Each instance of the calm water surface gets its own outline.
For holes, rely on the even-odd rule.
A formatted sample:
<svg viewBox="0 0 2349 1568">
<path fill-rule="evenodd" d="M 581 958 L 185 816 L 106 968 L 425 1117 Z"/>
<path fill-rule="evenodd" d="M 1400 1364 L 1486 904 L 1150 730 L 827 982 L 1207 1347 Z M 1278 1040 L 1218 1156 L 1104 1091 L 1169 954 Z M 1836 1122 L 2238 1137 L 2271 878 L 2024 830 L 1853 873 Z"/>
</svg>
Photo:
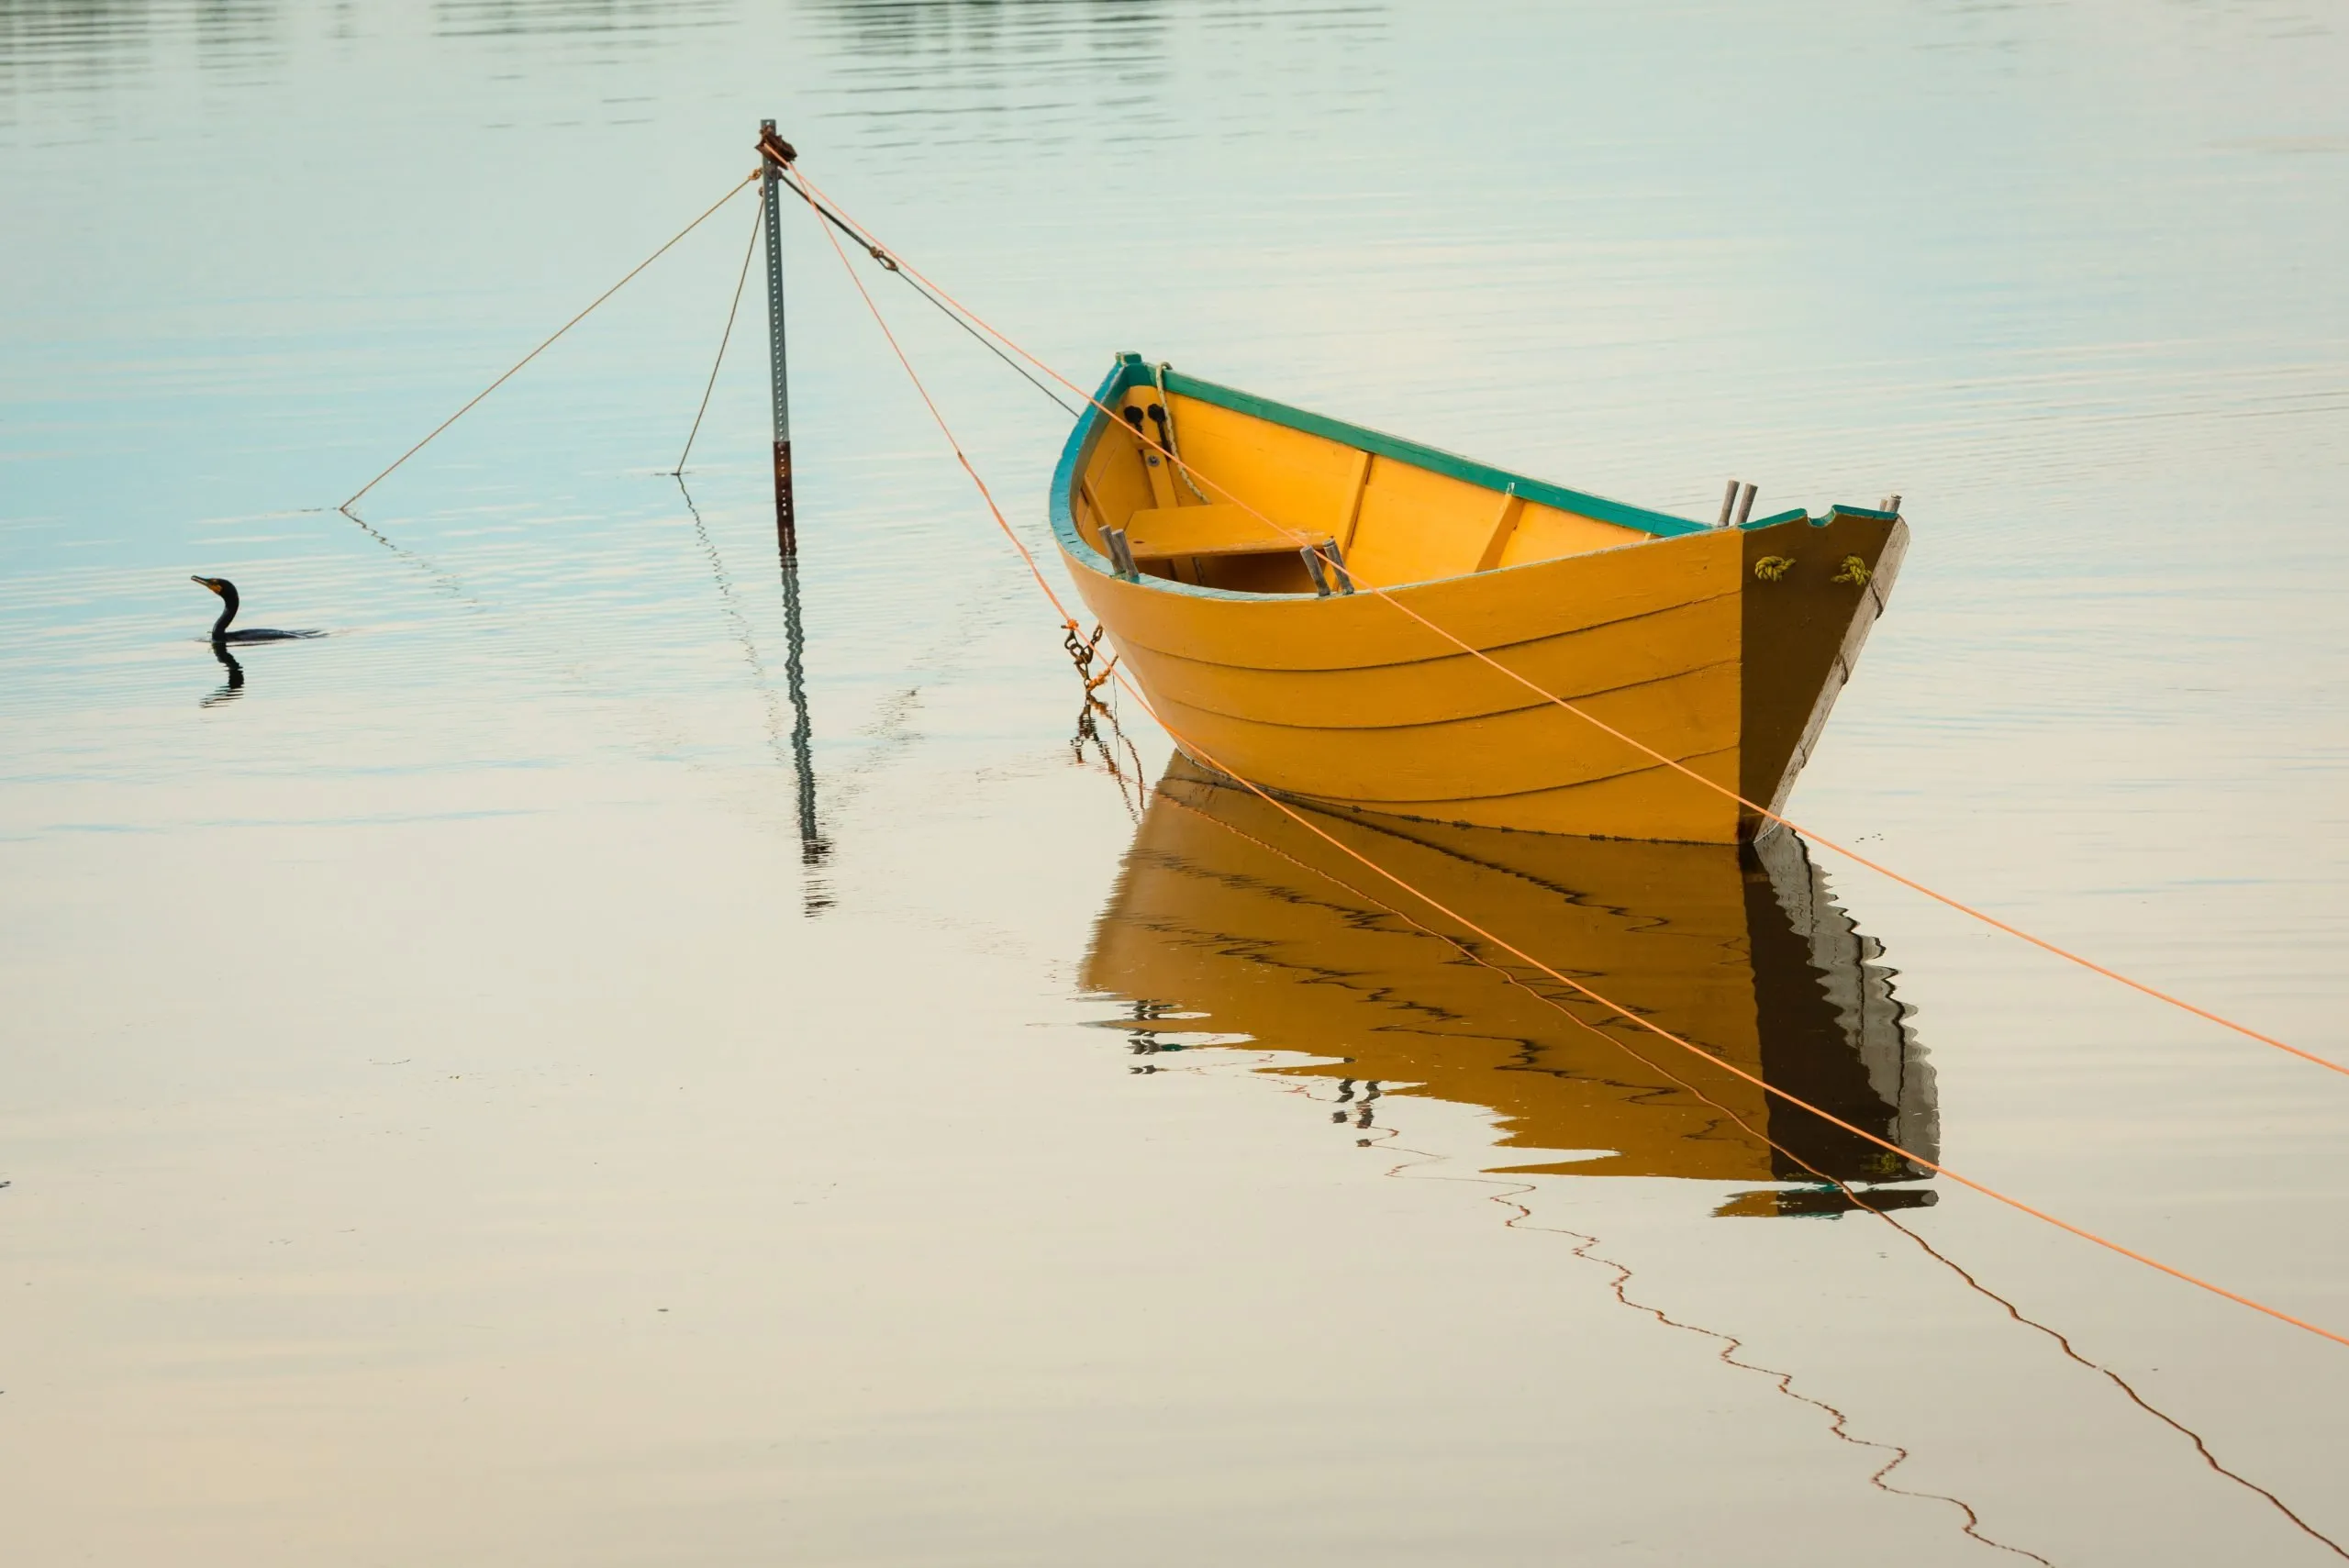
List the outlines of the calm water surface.
<svg viewBox="0 0 2349 1568">
<path fill-rule="evenodd" d="M 1182 770 L 1139 722 L 1123 784 L 1069 744 L 1078 697 L 1054 628 L 804 214 L 787 228 L 818 853 L 802 843 L 753 299 L 681 491 L 674 468 L 751 232 L 739 200 L 365 501 L 361 528 L 332 506 L 748 171 L 756 120 L 775 117 L 818 178 L 920 265 L 1076 375 L 1125 350 L 1645 505 L 1706 515 L 1731 473 L 1776 507 L 1903 494 L 1917 538 L 1897 596 L 1794 801 L 1798 817 L 2035 929 L 2309 1048 L 2343 1057 L 2349 453 L 2349 45 L 2338 8 L 2300 4 L 1636 6 L 478 0 L 317 6 L 0 3 L 0 1501 L 12 1563 L 1957 1563 L 2015 1560 L 1962 1528 L 2059 1563 L 2332 1562 L 2336 1553 L 2003 1305 L 2046 1324 L 2334 1540 L 2349 1353 L 2100 1252 L 1755 1096 L 1341 883 L 1295 827 Z M 2080 973 L 1791 839 L 1761 854 L 1365 828 L 1363 844 L 1747 1070 L 2064 1216 L 2321 1323 L 2349 1325 L 2349 1084 Z M 1063 417 L 899 290 L 881 297 L 1030 542 Z M 253 621 L 331 634 L 215 662 L 195 572 L 236 579 Z M 1905 1237 L 1802 1167 L 1870 1184 Z"/>
</svg>

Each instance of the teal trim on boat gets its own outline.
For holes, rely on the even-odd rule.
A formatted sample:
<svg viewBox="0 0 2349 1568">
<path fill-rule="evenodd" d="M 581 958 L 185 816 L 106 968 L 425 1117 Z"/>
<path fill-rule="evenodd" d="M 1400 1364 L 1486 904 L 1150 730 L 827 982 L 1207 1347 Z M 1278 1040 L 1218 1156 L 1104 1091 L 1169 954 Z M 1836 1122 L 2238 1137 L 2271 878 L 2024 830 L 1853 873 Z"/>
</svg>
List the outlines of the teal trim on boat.
<svg viewBox="0 0 2349 1568">
<path fill-rule="evenodd" d="M 1628 505 L 1504 470 L 1460 455 L 1303 410 L 1168 369 L 1165 379 L 1166 390 L 1497 492 L 1512 488 L 1520 498 L 1664 538 L 1708 531 L 1708 525 Z"/>
<path fill-rule="evenodd" d="M 1048 514 L 1054 534 L 1071 559 L 1084 563 L 1107 575 L 1117 575 L 1106 554 L 1085 541 L 1074 518 L 1073 497 L 1078 472 L 1106 425 L 1097 407 L 1089 407 L 1076 420 L 1064 445 L 1051 484 L 1048 499 Z M 1122 353 L 1092 397 L 1097 404 L 1110 405 L 1134 384 L 1150 379 L 1137 354 Z M 1224 590 L 1201 588 L 1169 579 L 1163 586 L 1214 597 L 1249 597 Z"/>
<path fill-rule="evenodd" d="M 1499 469 L 1437 449 L 1314 414 L 1170 370 L 1166 373 L 1166 390 L 1442 473 L 1497 492 L 1512 487 L 1522 497 L 1664 538 L 1708 531 L 1706 525 L 1618 503 Z M 1047 506 L 1052 529 L 1071 558 L 1108 575 L 1116 574 L 1107 556 L 1085 540 L 1073 514 L 1076 476 L 1108 422 L 1097 407 L 1089 407 L 1073 427 L 1054 472 Z M 1093 395 L 1095 403 L 1112 406 L 1130 389 L 1155 384 L 1152 368 L 1136 353 L 1121 352 Z M 1256 599 L 1264 595 L 1183 583 L 1171 578 L 1152 580 L 1158 589 L 1192 597 Z"/>
<path fill-rule="evenodd" d="M 1593 495 L 1199 379 L 1168 368 L 1164 375 L 1167 391 L 1499 492 L 1511 488 L 1523 499 L 1641 531 L 1660 539 L 1710 532 L 1709 525 Z M 1073 504 L 1076 477 L 1094 444 L 1110 423 L 1098 408 L 1088 408 L 1071 429 L 1052 480 L 1047 507 L 1053 531 L 1071 557 L 1108 575 L 1115 574 L 1108 557 L 1085 540 L 1074 520 Z M 1096 403 L 1113 406 L 1128 390 L 1154 384 L 1152 371 L 1138 353 L 1121 352 L 1094 395 Z M 1817 519 L 1799 507 L 1740 525 L 1749 531 L 1800 520 L 1821 526 L 1835 515 L 1894 521 L 1894 513 L 1839 505 Z M 1152 586 L 1163 591 L 1201 597 L 1255 599 L 1264 595 L 1153 578 Z"/>
</svg>

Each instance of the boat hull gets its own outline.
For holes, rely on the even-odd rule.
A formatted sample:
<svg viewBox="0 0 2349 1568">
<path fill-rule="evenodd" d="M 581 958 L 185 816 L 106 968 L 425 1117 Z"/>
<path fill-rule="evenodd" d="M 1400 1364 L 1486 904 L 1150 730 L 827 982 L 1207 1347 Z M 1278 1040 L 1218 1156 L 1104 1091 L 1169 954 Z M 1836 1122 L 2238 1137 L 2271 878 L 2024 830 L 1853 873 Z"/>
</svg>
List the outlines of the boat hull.
<svg viewBox="0 0 2349 1568">
<path fill-rule="evenodd" d="M 1121 436 L 1100 419 L 1073 440 L 1054 499 L 1063 559 L 1082 595 L 1179 749 L 1208 769 L 1334 808 L 1458 824 L 1575 835 L 1722 843 L 1752 838 L 1782 806 L 1889 591 L 1905 545 L 1906 526 L 1888 513 L 1840 508 L 1747 528 L 1701 528 L 1555 557 L 1352 594 L 1232 592 L 1114 567 L 1071 506 L 1100 441 Z"/>
</svg>

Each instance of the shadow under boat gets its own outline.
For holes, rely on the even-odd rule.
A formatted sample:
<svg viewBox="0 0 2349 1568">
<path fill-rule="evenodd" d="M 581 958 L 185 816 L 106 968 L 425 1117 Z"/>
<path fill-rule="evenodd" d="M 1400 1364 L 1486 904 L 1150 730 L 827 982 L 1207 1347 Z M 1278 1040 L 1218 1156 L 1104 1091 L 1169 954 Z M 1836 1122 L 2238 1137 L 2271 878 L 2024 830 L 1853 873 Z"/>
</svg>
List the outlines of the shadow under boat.
<svg viewBox="0 0 2349 1568">
<path fill-rule="evenodd" d="M 1926 1170 L 1783 1100 L 1621 1017 L 1396 888 L 1259 797 L 1176 756 L 1159 785 L 1093 938 L 1085 985 L 1131 1000 L 1137 1047 L 1163 1050 L 1168 1034 L 1245 1034 L 1264 1047 L 1336 1060 L 1277 1070 L 1488 1107 L 1499 1118 L 1503 1146 L 1569 1156 L 1502 1167 L 1510 1172 L 1806 1184 L 1736 1194 L 1719 1214 L 1837 1214 L 1851 1201 L 1821 1176 L 1869 1186 L 1874 1207 L 1930 1206 L 1933 1194 Z M 1578 839 L 1301 809 L 1322 831 L 1553 968 L 1759 1079 L 1926 1159 L 1939 1159 L 1934 1079 L 1871 939 L 1831 899 L 1801 840 L 1783 830 L 1744 846 Z"/>
</svg>

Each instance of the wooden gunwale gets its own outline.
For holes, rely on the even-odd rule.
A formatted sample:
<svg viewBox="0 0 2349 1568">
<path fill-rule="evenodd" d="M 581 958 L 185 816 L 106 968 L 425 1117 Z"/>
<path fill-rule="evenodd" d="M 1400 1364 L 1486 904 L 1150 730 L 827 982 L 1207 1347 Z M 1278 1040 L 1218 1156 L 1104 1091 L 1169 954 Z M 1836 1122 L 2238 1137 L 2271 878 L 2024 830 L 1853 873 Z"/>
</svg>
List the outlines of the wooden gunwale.
<svg viewBox="0 0 2349 1568">
<path fill-rule="evenodd" d="M 1169 370 L 1165 373 L 1165 391 L 1309 434 L 1499 493 L 1512 493 L 1520 502 L 1551 506 L 1664 538 L 1710 531 L 1709 525 L 1596 495 L 1506 470 L 1449 451 L 1285 405 L 1264 397 Z"/>
<path fill-rule="evenodd" d="M 1895 513 L 1836 503 L 1820 520 L 1799 507 L 1745 522 L 1730 530 L 1583 492 L 1192 376 L 1170 368 L 1165 373 L 1166 391 L 1356 448 L 1370 456 L 1381 456 L 1542 505 L 1645 532 L 1653 537 L 1564 557 L 1490 568 L 1472 575 L 1524 571 L 1631 550 L 1664 539 L 1722 532 L 1752 532 L 1799 520 L 1820 526 L 1836 515 L 1897 521 Z M 1074 514 L 1074 495 L 1092 448 L 1111 424 L 1097 406 L 1087 406 L 1064 444 L 1048 494 L 1048 515 L 1058 541 L 1071 560 L 1108 576 L 1116 576 L 1108 557 L 1085 540 Z M 1156 383 L 1139 354 L 1121 353 L 1093 395 L 1097 405 L 1111 405 L 1129 389 Z M 1273 595 L 1152 578 L 1152 587 L 1192 597 L 1262 602 L 1310 598 L 1310 595 Z M 1459 574 L 1412 584 L 1384 585 L 1387 592 L 1461 580 Z"/>
</svg>

